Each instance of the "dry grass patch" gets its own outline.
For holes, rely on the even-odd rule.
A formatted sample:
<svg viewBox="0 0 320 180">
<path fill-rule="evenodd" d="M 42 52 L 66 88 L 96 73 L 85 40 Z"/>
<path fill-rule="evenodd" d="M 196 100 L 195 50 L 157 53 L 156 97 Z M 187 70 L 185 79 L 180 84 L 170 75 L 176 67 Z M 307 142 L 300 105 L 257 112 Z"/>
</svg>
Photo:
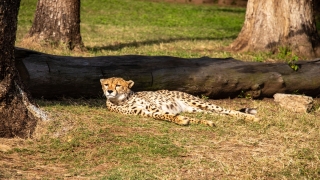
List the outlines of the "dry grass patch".
<svg viewBox="0 0 320 180">
<path fill-rule="evenodd" d="M 259 110 L 260 122 L 247 122 L 223 116 L 197 115 L 195 116 L 212 119 L 218 127 L 212 128 L 200 125 L 180 126 L 167 122 L 133 116 L 126 116 L 108 112 L 104 106 L 104 100 L 69 100 L 62 101 L 38 101 L 42 108 L 49 112 L 53 120 L 39 124 L 35 137 L 27 140 L 15 139 L 2 139 L 0 143 L 12 148 L 7 152 L 0 152 L 1 159 L 0 172 L 0 178 L 23 179 L 42 178 L 40 179 L 61 178 L 79 179 L 84 178 L 113 179 L 243 179 L 316 179 L 320 177 L 320 142 L 318 137 L 320 132 L 319 109 L 320 100 L 316 100 L 316 110 L 309 114 L 292 113 L 281 108 L 270 99 L 258 100 L 241 99 L 227 100 L 211 100 L 215 103 L 225 107 L 237 109 L 246 106 L 256 106 Z"/>
</svg>

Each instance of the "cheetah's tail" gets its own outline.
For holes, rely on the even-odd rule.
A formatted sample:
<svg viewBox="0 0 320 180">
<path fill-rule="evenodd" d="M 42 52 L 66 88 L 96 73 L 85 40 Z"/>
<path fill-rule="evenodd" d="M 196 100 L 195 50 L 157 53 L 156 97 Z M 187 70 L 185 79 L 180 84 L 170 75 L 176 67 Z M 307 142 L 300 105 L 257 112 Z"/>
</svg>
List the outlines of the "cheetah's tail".
<svg viewBox="0 0 320 180">
<path fill-rule="evenodd" d="M 255 108 L 243 108 L 239 110 L 241 112 L 254 115 L 257 114 L 257 109 Z"/>
</svg>

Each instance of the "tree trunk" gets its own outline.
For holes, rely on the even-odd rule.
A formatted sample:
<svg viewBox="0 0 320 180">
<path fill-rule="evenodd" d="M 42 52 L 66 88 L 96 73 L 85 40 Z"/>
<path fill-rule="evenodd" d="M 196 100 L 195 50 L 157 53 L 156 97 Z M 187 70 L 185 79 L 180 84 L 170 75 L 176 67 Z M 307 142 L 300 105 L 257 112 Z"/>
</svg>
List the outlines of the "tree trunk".
<svg viewBox="0 0 320 180">
<path fill-rule="evenodd" d="M 313 11 L 314 9 L 314 14 L 316 22 L 320 22 L 320 1 L 319 0 L 317 1 L 313 1 L 314 6 Z"/>
<path fill-rule="evenodd" d="M 17 66 L 23 80 L 29 88 L 33 96 L 48 98 L 71 97 L 75 98 L 84 97 L 101 97 L 102 93 L 99 78 L 117 77 L 121 77 L 135 81 L 133 88 L 134 91 L 154 90 L 165 89 L 182 91 L 196 95 L 205 95 L 211 98 L 222 98 L 235 97 L 239 96 L 256 98 L 271 97 L 276 93 L 298 93 L 313 96 L 320 96 L 320 60 L 296 62 L 297 72 L 285 63 L 270 63 L 244 62 L 230 58 L 225 59 L 204 57 L 187 59 L 167 56 L 140 56 L 136 55 L 120 56 L 88 57 L 78 57 L 56 56 L 41 53 L 22 49 L 16 49 Z"/>
<path fill-rule="evenodd" d="M 30 98 L 24 90 L 14 62 L 14 46 L 17 24 L 17 16 L 20 3 L 20 0 L 11 0 L 9 1 L 0 1 L 0 71 L 0 137 L 13 137 L 17 136 L 23 138 L 31 136 L 37 123 L 37 119 L 41 116 L 41 112 L 30 102 Z"/>
<path fill-rule="evenodd" d="M 56 46 L 63 45 L 71 50 L 75 48 L 77 49 L 81 49 L 84 47 L 80 33 L 80 0 L 38 0 L 37 7 L 33 24 L 30 30 L 28 36 L 24 40 L 25 42 L 29 42 L 42 44 L 43 43 Z"/>
<path fill-rule="evenodd" d="M 265 1 L 253 0 L 249 0 L 247 6 L 245 21 L 241 31 L 237 38 L 230 46 L 234 51 L 266 51 L 277 52 L 280 47 L 290 49 L 295 54 L 302 57 L 312 58 L 315 57 L 320 56 L 320 39 L 315 24 L 313 9 L 312 0 L 305 0 L 301 1 L 293 0 L 271 0 Z"/>
</svg>

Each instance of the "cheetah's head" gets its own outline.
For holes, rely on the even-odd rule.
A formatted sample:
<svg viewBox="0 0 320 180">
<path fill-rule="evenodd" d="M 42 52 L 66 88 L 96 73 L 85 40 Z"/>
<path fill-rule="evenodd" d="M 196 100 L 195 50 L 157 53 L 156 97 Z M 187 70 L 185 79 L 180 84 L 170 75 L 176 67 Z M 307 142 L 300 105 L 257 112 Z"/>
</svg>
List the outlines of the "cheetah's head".
<svg viewBox="0 0 320 180">
<path fill-rule="evenodd" d="M 117 104 L 127 98 L 131 92 L 130 88 L 134 85 L 134 82 L 132 80 L 126 81 L 124 79 L 116 77 L 111 77 L 113 78 L 104 79 L 100 79 L 100 80 L 102 87 L 103 92 L 107 99 L 108 99 L 112 102 Z"/>
</svg>

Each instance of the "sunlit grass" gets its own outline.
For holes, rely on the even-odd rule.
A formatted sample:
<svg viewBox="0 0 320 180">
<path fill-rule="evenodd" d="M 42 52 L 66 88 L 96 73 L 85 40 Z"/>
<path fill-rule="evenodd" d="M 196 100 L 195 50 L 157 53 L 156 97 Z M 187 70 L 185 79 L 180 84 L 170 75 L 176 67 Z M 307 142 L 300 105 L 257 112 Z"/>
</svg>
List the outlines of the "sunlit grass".
<svg viewBox="0 0 320 180">
<path fill-rule="evenodd" d="M 52 54 L 79 56 L 123 55 L 131 54 L 150 55 L 165 55 L 183 57 L 200 57 L 204 56 L 215 57 L 231 57 L 231 53 L 224 51 L 223 48 L 229 45 L 237 35 L 241 29 L 244 20 L 245 8 L 228 8 L 213 6 L 197 6 L 180 4 L 158 3 L 149 1 L 129 0 L 81 1 L 81 32 L 84 43 L 88 51 L 84 52 L 75 52 L 64 49 L 56 49 L 40 46 L 36 47 L 30 46 L 30 43 L 20 43 L 22 39 L 27 33 L 32 23 L 34 10 L 36 5 L 36 0 L 22 0 L 21 4 L 17 37 L 17 45 Z M 239 54 L 234 56 L 239 57 L 244 56 L 243 59 L 253 56 L 249 54 L 245 55 Z"/>
<path fill-rule="evenodd" d="M 220 7 L 212 5 L 200 5 L 165 3 L 142 0 L 101 0 L 81 1 L 81 34 L 85 45 L 87 49 L 85 52 L 71 51 L 62 48 L 58 49 L 44 46 L 31 46 L 31 42 L 20 43 L 30 28 L 33 20 L 33 16 L 36 6 L 36 0 L 22 0 L 20 9 L 17 39 L 17 46 L 19 46 L 51 54 L 75 56 L 90 56 L 123 55 L 133 54 L 142 55 L 162 55 L 175 56 L 187 58 L 206 56 L 216 58 L 232 57 L 238 59 L 246 61 L 265 62 L 273 62 L 278 61 L 287 62 L 293 59 L 300 58 L 292 54 L 285 54 L 281 53 L 277 54 L 256 52 L 244 53 L 232 53 L 227 51 L 226 48 L 237 36 L 241 29 L 244 20 L 245 12 L 245 8 L 227 7 Z"/>
</svg>

